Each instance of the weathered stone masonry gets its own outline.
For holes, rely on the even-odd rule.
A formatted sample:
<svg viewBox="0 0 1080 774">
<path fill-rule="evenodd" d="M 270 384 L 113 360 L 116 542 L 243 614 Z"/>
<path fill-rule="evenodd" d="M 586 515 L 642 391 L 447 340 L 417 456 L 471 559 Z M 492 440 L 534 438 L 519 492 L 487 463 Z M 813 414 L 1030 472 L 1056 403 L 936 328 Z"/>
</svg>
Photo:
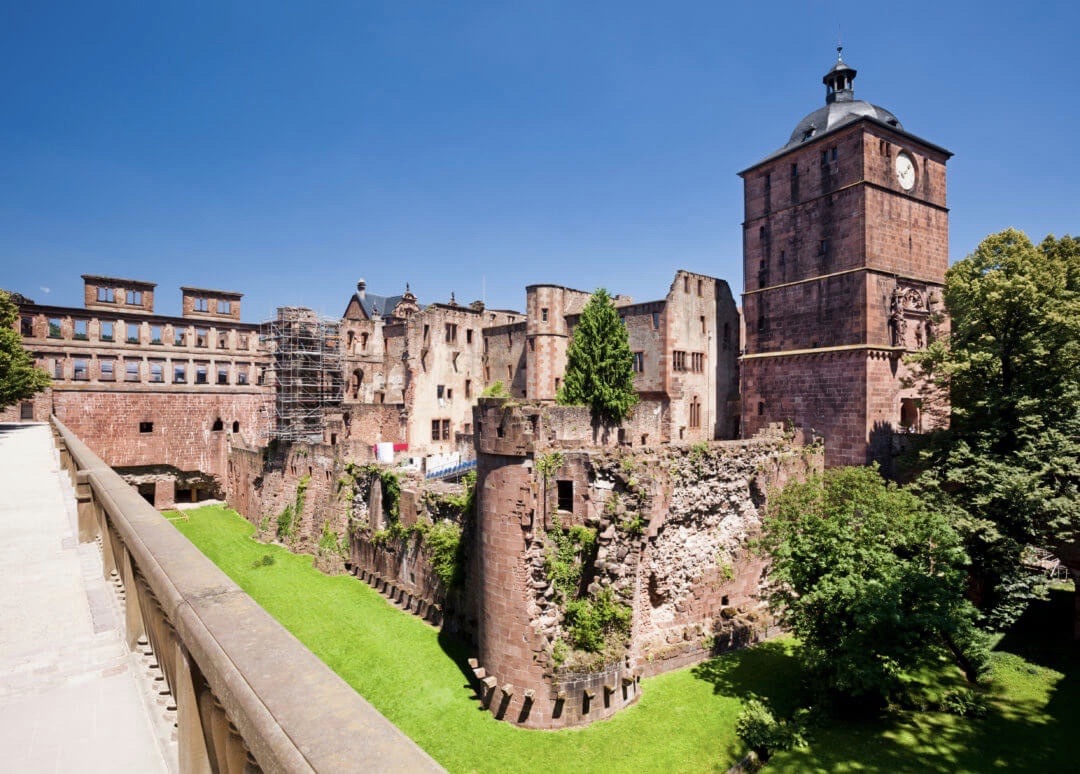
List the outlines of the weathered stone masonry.
<svg viewBox="0 0 1080 774">
<path fill-rule="evenodd" d="M 769 623 L 757 595 L 765 561 L 749 552 L 746 542 L 755 534 L 768 489 L 821 466 L 820 447 L 800 447 L 777 431 L 752 440 L 632 449 L 593 443 L 594 429 L 581 409 L 483 399 L 476 411 L 478 455 L 478 518 L 472 546 L 478 625 L 478 674 L 485 704 L 500 717 L 525 726 L 549 728 L 579 725 L 608 716 L 637 699 L 640 677 L 688 664 L 725 649 L 755 641 L 766 633 Z M 584 558 L 581 598 L 594 598 L 608 589 L 633 611 L 629 635 L 599 655 L 573 652 L 563 662 L 553 653 L 566 644 L 565 618 L 545 570 L 551 529 L 578 525 L 596 530 L 596 552 Z M 544 458 L 563 463 L 548 476 L 537 470 Z"/>
</svg>

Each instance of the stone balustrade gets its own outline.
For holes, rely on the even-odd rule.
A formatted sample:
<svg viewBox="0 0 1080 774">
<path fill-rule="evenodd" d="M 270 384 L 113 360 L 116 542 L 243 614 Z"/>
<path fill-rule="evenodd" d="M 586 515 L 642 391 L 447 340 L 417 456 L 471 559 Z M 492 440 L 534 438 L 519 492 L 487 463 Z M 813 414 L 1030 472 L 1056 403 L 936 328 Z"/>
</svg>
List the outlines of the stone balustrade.
<svg viewBox="0 0 1080 774">
<path fill-rule="evenodd" d="M 152 648 L 177 707 L 179 770 L 183 772 L 314 771 L 440 771 L 438 764 L 376 710 L 247 595 L 54 416 L 53 430 L 64 468 L 71 474 L 77 492 L 79 541 L 101 541 L 105 579 L 122 584 L 126 638 L 129 648 Z"/>
</svg>

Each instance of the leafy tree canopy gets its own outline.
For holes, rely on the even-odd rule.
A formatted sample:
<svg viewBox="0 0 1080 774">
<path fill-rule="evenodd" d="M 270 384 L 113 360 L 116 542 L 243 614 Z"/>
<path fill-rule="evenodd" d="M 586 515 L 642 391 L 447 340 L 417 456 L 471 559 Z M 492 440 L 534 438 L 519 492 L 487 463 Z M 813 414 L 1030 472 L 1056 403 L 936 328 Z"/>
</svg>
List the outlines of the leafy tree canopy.
<svg viewBox="0 0 1080 774">
<path fill-rule="evenodd" d="M 1080 539 L 1080 239 L 1048 237 L 1037 247 L 1020 231 L 1008 229 L 985 239 L 974 252 L 946 273 L 945 303 L 951 316 L 951 334 L 911 360 L 951 393 L 952 427 L 936 436 L 922 455 L 919 485 L 936 507 L 949 508 L 968 545 L 988 622 L 1001 627 L 1015 619 L 1038 589 L 1037 576 L 1022 567 L 1022 553 L 1029 544 L 1048 548 Z"/>
<path fill-rule="evenodd" d="M 14 327 L 18 319 L 18 310 L 5 291 L 0 291 L 0 409 L 32 396 L 50 385 L 50 379 L 44 371 L 36 367 L 30 354 L 23 348 L 20 335 Z"/>
<path fill-rule="evenodd" d="M 565 405 L 589 405 L 595 418 L 600 421 L 618 423 L 624 419 L 638 400 L 633 383 L 633 355 L 630 349 L 627 330 L 606 290 L 601 288 L 595 291 L 583 310 L 568 347 L 567 365 L 562 385 L 557 396 L 558 403 Z"/>
<path fill-rule="evenodd" d="M 769 603 L 803 643 L 802 653 L 808 667 L 830 694 L 877 703 L 898 693 L 905 672 L 937 664 L 942 654 L 949 654 L 972 680 L 984 666 L 986 654 L 981 635 L 974 626 L 976 610 L 964 597 L 967 558 L 960 539 L 945 515 L 930 509 L 914 493 L 884 482 L 873 467 L 834 468 L 804 483 L 791 484 L 771 497 L 760 544 L 771 556 Z"/>
</svg>

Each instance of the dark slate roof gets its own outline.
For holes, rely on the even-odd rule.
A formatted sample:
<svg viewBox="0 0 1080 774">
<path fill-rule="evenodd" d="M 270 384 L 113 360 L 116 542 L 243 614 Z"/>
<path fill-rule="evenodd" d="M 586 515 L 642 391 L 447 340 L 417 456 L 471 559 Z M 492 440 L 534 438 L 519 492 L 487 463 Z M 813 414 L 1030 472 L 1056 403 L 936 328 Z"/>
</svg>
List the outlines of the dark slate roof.
<svg viewBox="0 0 1080 774">
<path fill-rule="evenodd" d="M 391 313 L 403 299 L 404 295 L 384 296 L 368 292 L 366 292 L 365 297 L 361 298 L 359 293 L 354 293 L 353 297 L 357 302 L 361 306 L 368 318 L 372 317 L 376 308 L 380 315 L 385 317 Z M 417 305 L 420 309 L 424 309 L 424 305 L 418 303 Z"/>
<path fill-rule="evenodd" d="M 888 110 L 862 100 L 835 101 L 814 111 L 805 117 L 797 124 L 790 137 L 788 143 L 780 150 L 786 150 L 839 128 L 862 117 L 869 117 L 901 131 L 903 128 L 896 116 Z"/>
<path fill-rule="evenodd" d="M 741 172 L 743 174 L 806 143 L 811 142 L 853 123 L 862 120 L 873 122 L 911 138 L 922 144 L 951 156 L 949 151 L 907 132 L 893 113 L 886 109 L 862 100 L 855 99 L 852 84 L 856 71 L 839 59 L 822 80 L 829 88 L 826 98 L 826 104 L 805 116 L 794 128 L 787 143 Z M 842 89 L 838 87 L 843 83 L 847 86 Z"/>
</svg>

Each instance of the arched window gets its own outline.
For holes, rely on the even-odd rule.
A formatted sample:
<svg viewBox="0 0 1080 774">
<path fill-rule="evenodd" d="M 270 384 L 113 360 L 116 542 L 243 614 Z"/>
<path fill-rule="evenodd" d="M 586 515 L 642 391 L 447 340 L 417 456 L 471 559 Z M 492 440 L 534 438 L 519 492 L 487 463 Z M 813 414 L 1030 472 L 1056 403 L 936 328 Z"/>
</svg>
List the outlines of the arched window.
<svg viewBox="0 0 1080 774">
<path fill-rule="evenodd" d="M 219 416 L 214 422 L 211 429 L 213 431 L 221 431 L 225 428 L 222 420 Z"/>
<path fill-rule="evenodd" d="M 240 428 L 240 424 L 239 421 L 234 421 L 232 424 L 232 432 L 234 433 L 238 433 Z"/>
</svg>

